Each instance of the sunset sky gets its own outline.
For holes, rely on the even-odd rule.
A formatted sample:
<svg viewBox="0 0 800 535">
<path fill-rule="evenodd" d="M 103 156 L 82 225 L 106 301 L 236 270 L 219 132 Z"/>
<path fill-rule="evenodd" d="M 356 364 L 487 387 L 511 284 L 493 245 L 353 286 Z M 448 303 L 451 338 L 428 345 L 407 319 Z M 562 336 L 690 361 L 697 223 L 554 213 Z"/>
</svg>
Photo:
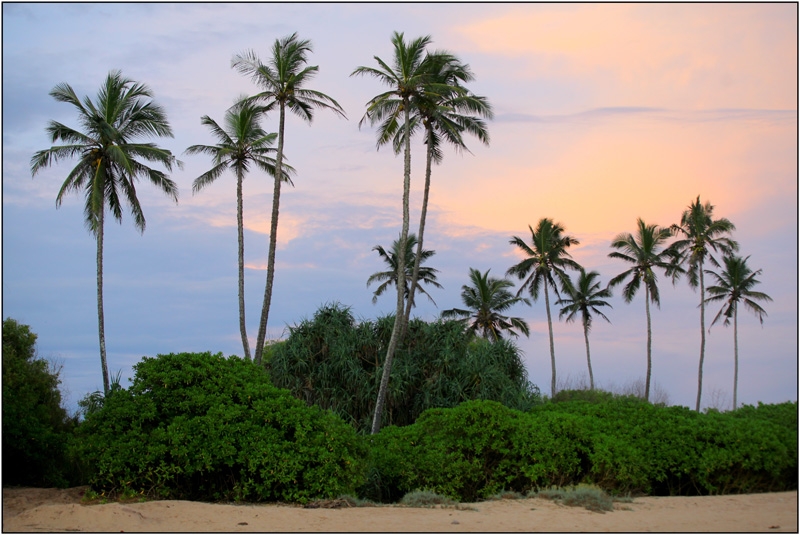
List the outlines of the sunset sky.
<svg viewBox="0 0 800 535">
<path fill-rule="evenodd" d="M 285 152 L 298 174 L 282 194 L 275 285 L 268 335 L 275 340 L 324 303 L 338 301 L 368 320 L 395 310 L 391 291 L 373 306 L 366 278 L 385 268 L 372 247 L 390 245 L 400 232 L 403 161 L 386 148 L 376 150 L 374 129 L 358 126 L 368 100 L 387 88 L 371 78 L 349 76 L 359 66 L 377 66 L 374 55 L 391 62 L 391 32 L 404 32 L 407 40 L 430 34 L 434 49 L 446 49 L 470 65 L 477 79 L 468 88 L 489 99 L 495 111 L 489 148 L 467 138 L 468 154 L 446 149 L 444 163 L 434 168 L 425 244 L 444 290 L 429 289 L 439 308 L 421 300 L 415 314 L 432 321 L 441 310 L 461 306 L 460 291 L 472 267 L 499 277 L 522 257 L 508 242 L 514 235 L 530 241 L 528 226 L 550 216 L 581 242 L 571 250 L 574 259 L 607 281 L 628 267 L 608 256 L 613 236 L 634 231 L 637 218 L 664 226 L 679 222 L 681 213 L 698 195 L 736 225 L 734 236 L 753 269 L 763 269 L 758 289 L 772 296 L 764 323 L 743 310 L 739 316 L 740 403 L 797 401 L 798 317 L 797 4 L 299 4 L 3 4 L 3 201 L 2 205 L 3 315 L 29 325 L 38 335 L 39 355 L 63 363 L 62 380 L 68 406 L 102 386 L 97 335 L 95 241 L 83 224 L 83 196 L 73 194 L 57 211 L 54 198 L 75 161 L 61 163 L 30 178 L 30 156 L 51 145 L 45 131 L 49 119 L 78 127 L 73 107 L 53 100 L 47 93 L 63 81 L 93 99 L 110 69 L 147 84 L 167 113 L 176 137 L 157 141 L 186 164 L 171 175 L 181 190 L 177 205 L 146 183 L 137 190 L 148 224 L 140 236 L 126 210 L 122 225 L 107 222 L 104 261 L 105 314 L 109 372 L 132 378 L 131 367 L 145 355 L 204 350 L 242 355 L 238 329 L 235 180 L 230 174 L 193 196 L 191 182 L 212 165 L 208 157 L 182 155 L 189 145 L 215 143 L 199 118 L 207 114 L 221 123 L 226 109 L 242 94 L 254 94 L 259 89 L 230 66 L 233 55 L 252 49 L 266 62 L 273 41 L 295 32 L 314 44 L 309 63 L 320 68 L 310 86 L 340 102 L 348 119 L 318 111 L 311 126 L 292 116 L 287 119 Z M 700 342 L 698 296 L 683 279 L 674 286 L 661 277 L 661 308 L 653 308 L 653 379 L 672 404 L 694 407 Z M 644 377 L 646 329 L 643 292 L 626 305 L 617 289 L 607 312 L 612 324 L 596 320 L 590 337 L 594 375 L 600 387 L 614 388 Z M 265 281 L 272 179 L 253 171 L 244 183 L 247 327 L 254 345 Z M 733 382 L 733 329 L 717 324 L 707 337 L 703 406 L 730 404 Z M 550 367 L 544 299 L 511 311 L 529 322 L 532 336 L 518 340 L 531 380 L 549 395 Z M 558 382 L 576 382 L 588 373 L 581 325 L 554 322 Z M 412 148 L 412 230 L 417 227 L 424 174 L 424 144 L 416 138 Z M 277 113 L 263 123 L 268 131 L 277 131 Z M 707 310 L 707 326 L 719 307 Z"/>
</svg>

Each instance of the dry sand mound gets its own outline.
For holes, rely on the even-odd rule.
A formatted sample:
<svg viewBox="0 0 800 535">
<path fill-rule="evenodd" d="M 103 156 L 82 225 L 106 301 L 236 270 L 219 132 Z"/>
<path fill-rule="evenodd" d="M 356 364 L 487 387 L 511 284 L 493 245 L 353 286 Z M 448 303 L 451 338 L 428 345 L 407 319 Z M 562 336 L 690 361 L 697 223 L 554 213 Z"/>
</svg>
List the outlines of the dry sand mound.
<svg viewBox="0 0 800 535">
<path fill-rule="evenodd" d="M 35 531 L 150 532 L 196 531 L 219 532 L 393 532 L 628 532 L 635 531 L 676 532 L 798 532 L 798 492 L 700 497 L 639 497 L 629 504 L 616 504 L 616 510 L 605 514 L 594 513 L 581 508 L 565 507 L 543 499 L 506 500 L 471 504 L 467 507 L 416 509 L 395 506 L 360 508 L 308 508 L 274 505 L 234 505 L 179 501 L 154 501 L 142 503 L 116 503 L 97 505 L 81 505 L 80 501 L 85 487 L 64 490 L 24 488 L 3 489 L 3 532 Z"/>
</svg>

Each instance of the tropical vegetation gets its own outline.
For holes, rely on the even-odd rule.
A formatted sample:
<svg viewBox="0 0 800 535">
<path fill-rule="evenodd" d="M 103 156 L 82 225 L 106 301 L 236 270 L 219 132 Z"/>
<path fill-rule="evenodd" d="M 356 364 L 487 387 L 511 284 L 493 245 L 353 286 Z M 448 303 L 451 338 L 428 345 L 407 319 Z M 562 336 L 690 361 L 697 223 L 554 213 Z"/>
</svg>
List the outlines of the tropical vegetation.
<svg viewBox="0 0 800 535">
<path fill-rule="evenodd" d="M 411 306 L 415 306 L 415 300 L 410 298 L 413 287 L 415 293 L 424 295 L 435 304 L 435 300 L 419 285 L 411 286 L 415 265 L 420 282 L 441 289 L 442 287 L 437 280 L 437 269 L 427 266 L 421 266 L 422 263 L 434 255 L 435 251 L 418 249 L 414 253 L 414 246 L 419 244 L 415 234 L 410 233 L 406 241 L 403 254 L 408 261 L 405 266 L 406 275 L 405 280 L 404 298 Z M 384 293 L 390 286 L 398 284 L 398 268 L 400 252 L 399 238 L 394 240 L 389 251 L 378 245 L 373 248 L 387 266 L 387 270 L 372 274 L 367 281 L 367 286 L 380 282 L 373 294 L 372 302 L 377 303 L 378 297 Z"/>
</svg>

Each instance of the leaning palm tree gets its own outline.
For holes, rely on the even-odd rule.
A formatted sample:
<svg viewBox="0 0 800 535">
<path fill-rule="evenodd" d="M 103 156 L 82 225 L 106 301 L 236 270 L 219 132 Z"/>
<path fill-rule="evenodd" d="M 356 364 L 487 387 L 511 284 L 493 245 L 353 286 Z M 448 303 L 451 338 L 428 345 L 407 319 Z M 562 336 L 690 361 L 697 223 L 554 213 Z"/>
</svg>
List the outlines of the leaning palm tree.
<svg viewBox="0 0 800 535">
<path fill-rule="evenodd" d="M 566 322 L 572 322 L 580 312 L 584 333 L 590 384 L 590 389 L 594 390 L 593 374 L 592 370 L 588 335 L 592 325 L 592 313 L 596 314 L 610 323 L 609 319 L 597 307 L 612 306 L 602 299 L 611 298 L 611 291 L 607 288 L 600 288 L 600 282 L 595 280 L 601 275 L 596 271 L 587 272 L 582 267 L 576 284 L 571 283 L 565 287 L 566 297 L 558 300 L 555 304 L 566 305 L 560 310 L 559 319 L 566 316 Z"/>
<path fill-rule="evenodd" d="M 615 237 L 611 245 L 616 251 L 609 253 L 608 257 L 620 259 L 631 264 L 631 268 L 611 279 L 608 288 L 612 288 L 631 278 L 623 289 L 623 296 L 626 303 L 630 303 L 641 285 L 644 284 L 647 325 L 647 367 L 645 387 L 645 399 L 649 401 L 651 377 L 651 343 L 652 337 L 650 307 L 650 301 L 660 307 L 660 299 L 655 268 L 663 269 L 667 275 L 672 277 L 674 283 L 678 274 L 683 271 L 677 264 L 677 259 L 673 249 L 664 248 L 665 243 L 672 235 L 671 229 L 653 225 L 646 225 L 640 217 L 637 221 L 637 234 L 623 233 Z"/>
<path fill-rule="evenodd" d="M 737 409 L 738 363 L 738 308 L 740 302 L 758 318 L 763 325 L 763 316 L 767 315 L 763 308 L 755 301 L 773 301 L 771 297 L 761 292 L 753 291 L 754 287 L 761 282 L 755 278 L 762 273 L 761 269 L 754 272 L 746 265 L 749 257 L 743 258 L 736 256 L 725 256 L 723 260 L 724 266 L 722 273 L 718 274 L 712 271 L 705 271 L 716 279 L 716 284 L 707 288 L 710 297 L 706 299 L 705 303 L 724 302 L 722 307 L 712 322 L 712 327 L 720 318 L 724 317 L 723 325 L 728 326 L 733 317 L 734 331 L 734 365 L 733 409 Z"/>
<path fill-rule="evenodd" d="M 392 38 L 394 54 L 392 67 L 375 55 L 379 68 L 361 66 L 355 69 L 351 75 L 367 75 L 375 77 L 391 89 L 372 98 L 367 104 L 367 110 L 359 125 L 367 121 L 372 125 L 378 124 L 378 148 L 384 143 L 383 138 L 393 131 L 390 125 L 402 119 L 405 135 L 403 139 L 404 147 L 404 168 L 401 243 L 405 243 L 408 237 L 409 223 L 410 164 L 411 166 L 410 133 L 413 98 L 422 93 L 431 82 L 430 70 L 424 63 L 425 48 L 431 41 L 430 36 L 420 37 L 406 44 L 402 33 L 394 32 Z M 403 247 L 401 248 L 398 263 L 397 304 L 394 325 L 388 346 L 373 420 L 372 433 L 376 434 L 380 429 L 382 413 L 394 354 L 404 331 L 404 293 L 406 273 L 406 260 Z"/>
<path fill-rule="evenodd" d="M 713 206 L 708 202 L 701 204 L 699 195 L 696 200 L 682 214 L 680 224 L 671 226 L 672 231 L 682 237 L 671 245 L 681 256 L 681 262 L 688 267 L 687 273 L 690 286 L 695 289 L 699 284 L 700 292 L 700 325 L 701 337 L 697 395 L 696 402 L 696 411 L 700 410 L 705 349 L 705 293 L 703 272 L 706 258 L 715 268 L 720 266 L 710 251 L 728 254 L 738 250 L 738 244 L 728 236 L 736 227 L 727 219 L 713 219 Z"/>
<path fill-rule="evenodd" d="M 554 275 L 558 277 L 562 289 L 568 282 L 568 277 L 565 272 L 565 268 L 579 270 L 580 266 L 571 258 L 567 250 L 570 246 L 579 244 L 578 240 L 571 236 L 565 235 L 563 226 L 548 218 L 542 218 L 535 229 L 529 226 L 531 234 L 531 245 L 526 244 L 524 240 L 516 236 L 512 237 L 510 244 L 519 246 L 526 258 L 506 271 L 508 275 L 516 275 L 520 280 L 525 279 L 518 291 L 517 296 L 527 287 L 534 301 L 538 299 L 543 286 L 548 324 L 551 363 L 551 397 L 556 394 L 556 367 L 549 293 L 548 286 L 552 287 L 556 294 L 560 298 Z"/>
<path fill-rule="evenodd" d="M 249 76 L 258 85 L 265 90 L 247 99 L 252 102 L 264 103 L 264 110 L 269 111 L 277 107 L 279 111 L 278 140 L 268 256 L 266 285 L 255 351 L 255 362 L 261 363 L 274 281 L 275 253 L 277 240 L 280 194 L 283 172 L 285 117 L 287 109 L 307 122 L 312 123 L 314 108 L 330 110 L 345 118 L 344 110 L 334 99 L 323 93 L 302 87 L 318 72 L 318 66 L 306 66 L 307 56 L 313 49 L 309 40 L 301 40 L 294 34 L 275 41 L 272 48 L 272 55 L 267 65 L 261 62 L 253 50 L 233 57 L 232 67 L 242 74 Z"/>
<path fill-rule="evenodd" d="M 373 247 L 387 266 L 388 270 L 375 273 L 368 278 L 367 287 L 376 282 L 381 282 L 373 294 L 372 302 L 377 304 L 377 299 L 391 286 L 397 284 L 398 276 L 397 270 L 400 244 L 398 239 L 393 242 L 391 248 L 388 252 L 380 245 Z M 406 259 L 418 265 L 434 255 L 436 251 L 426 250 L 421 250 L 422 261 L 417 263 L 413 249 L 417 242 L 417 237 L 413 233 L 408 236 L 404 252 Z M 437 281 L 437 269 L 426 266 L 419 266 L 419 275 L 421 282 L 439 288 L 443 288 Z M 411 290 L 409 283 L 412 266 L 406 263 L 406 284 L 404 292 L 405 299 L 411 306 L 415 306 L 414 300 L 410 298 Z M 433 298 L 420 286 L 415 286 L 415 293 L 423 294 L 435 304 Z"/>
<path fill-rule="evenodd" d="M 66 143 L 35 153 L 31 160 L 31 170 L 33 177 L 42 169 L 63 159 L 79 157 L 78 164 L 70 171 L 56 198 L 57 208 L 69 191 L 83 191 L 85 198 L 84 214 L 87 227 L 95 235 L 97 243 L 97 296 L 99 341 L 104 393 L 108 393 L 110 386 L 107 364 L 104 325 L 103 292 L 103 239 L 106 205 L 114 218 L 121 222 L 123 197 L 130 208 L 134 223 L 140 232 L 144 232 L 146 223 L 135 189 L 136 179 L 145 178 L 177 202 L 178 192 L 176 184 L 162 171 L 148 167 L 144 162 L 152 162 L 162 165 L 170 172 L 174 165 L 183 165 L 169 151 L 142 139 L 173 136 L 165 111 L 152 100 L 154 93 L 145 85 L 123 77 L 120 71 L 110 71 L 95 100 L 86 97 L 81 101 L 69 84 L 63 83 L 56 86 L 49 94 L 58 101 L 70 104 L 77 109 L 82 130 L 77 130 L 54 121 L 49 122 L 47 131 L 53 142 L 61 141 Z"/>
<path fill-rule="evenodd" d="M 224 128 L 208 116 L 201 117 L 201 124 L 208 126 L 212 134 L 218 141 L 218 145 L 193 145 L 186 149 L 185 154 L 207 154 L 213 158 L 213 167 L 193 181 L 193 193 L 197 193 L 206 186 L 212 183 L 228 169 L 233 170 L 237 180 L 238 275 L 239 324 L 244 354 L 247 359 L 251 358 L 245 323 L 244 280 L 244 269 L 243 180 L 252 164 L 274 177 L 276 160 L 269 155 L 276 151 L 272 146 L 278 134 L 265 132 L 258 123 L 263 111 L 251 103 L 244 102 L 226 112 Z M 290 182 L 289 173 L 294 169 L 284 164 L 284 181 Z"/>
<path fill-rule="evenodd" d="M 486 338 L 493 341 L 501 339 L 504 331 L 511 336 L 518 337 L 517 329 L 528 337 L 530 333 L 528 324 L 521 318 L 504 316 L 504 312 L 514 305 L 521 302 L 530 305 L 530 300 L 513 295 L 508 289 L 513 287 L 514 283 L 506 279 L 489 278 L 489 270 L 482 274 L 474 268 L 470 268 L 470 277 L 471 285 L 462 286 L 461 298 L 467 309 L 461 309 L 455 308 L 443 311 L 441 315 L 444 319 L 454 318 L 469 323 L 469 330 Z"/>
</svg>

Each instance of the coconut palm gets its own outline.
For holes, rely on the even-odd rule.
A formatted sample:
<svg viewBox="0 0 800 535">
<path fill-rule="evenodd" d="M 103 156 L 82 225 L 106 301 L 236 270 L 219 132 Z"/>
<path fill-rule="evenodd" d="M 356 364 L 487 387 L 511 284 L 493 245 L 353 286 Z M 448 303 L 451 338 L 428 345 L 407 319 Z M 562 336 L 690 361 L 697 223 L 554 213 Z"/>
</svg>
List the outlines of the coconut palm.
<svg viewBox="0 0 800 535">
<path fill-rule="evenodd" d="M 136 194 L 136 180 L 145 178 L 177 202 L 178 194 L 177 186 L 164 172 L 147 166 L 144 162 L 155 162 L 171 172 L 173 165 L 183 165 L 169 151 L 143 139 L 173 136 L 165 111 L 152 100 L 153 92 L 145 85 L 123 77 L 120 71 L 110 71 L 94 102 L 87 96 L 81 101 L 69 84 L 61 83 L 49 93 L 55 100 L 70 104 L 78 110 L 80 131 L 54 121 L 50 122 L 47 129 L 53 143 L 60 141 L 65 143 L 35 153 L 31 160 L 31 172 L 33 177 L 42 169 L 64 159 L 78 157 L 78 163 L 70 172 L 59 190 L 56 200 L 57 208 L 67 193 L 83 191 L 85 198 L 84 214 L 87 227 L 95 235 L 97 243 L 97 294 L 99 343 L 104 392 L 108 393 L 110 386 L 107 364 L 104 325 L 103 292 L 103 239 L 106 205 L 114 219 L 122 221 L 122 198 L 128 204 L 136 229 L 144 233 L 146 221 Z"/>
<path fill-rule="evenodd" d="M 705 349 L 705 310 L 704 265 L 706 258 L 715 268 L 720 266 L 710 251 L 728 254 L 738 250 L 738 244 L 728 236 L 736 227 L 727 219 L 713 219 L 713 207 L 708 201 L 702 205 L 699 195 L 683 213 L 679 224 L 671 227 L 673 232 L 682 237 L 671 245 L 681 256 L 681 261 L 687 268 L 689 283 L 692 288 L 700 287 L 700 325 L 701 337 L 696 411 L 700 410 Z"/>
<path fill-rule="evenodd" d="M 213 158 L 213 167 L 193 181 L 193 193 L 197 193 L 206 186 L 212 183 L 228 169 L 233 170 L 237 180 L 238 273 L 239 324 L 244 354 L 247 359 L 251 358 L 245 322 L 244 283 L 244 252 L 243 199 L 242 190 L 243 180 L 252 164 L 274 177 L 276 164 L 275 158 L 268 156 L 276 151 L 272 146 L 278 134 L 265 132 L 258 123 L 263 111 L 251 103 L 242 103 L 226 112 L 224 126 L 221 126 L 208 116 L 201 117 L 201 124 L 208 126 L 212 134 L 218 141 L 218 145 L 193 145 L 186 149 L 185 154 L 207 154 Z M 289 173 L 294 169 L 284 164 L 284 181 L 290 182 Z"/>
<path fill-rule="evenodd" d="M 266 283 L 254 358 L 255 362 L 260 363 L 264 346 L 273 286 L 279 212 L 280 194 L 283 172 L 285 118 L 287 109 L 305 121 L 311 123 L 314 109 L 327 109 L 345 118 L 344 109 L 332 98 L 321 92 L 303 87 L 318 71 L 318 66 L 307 66 L 307 54 L 313 50 L 309 40 L 301 40 L 295 34 L 276 40 L 273 45 L 271 57 L 266 65 L 261 62 L 253 50 L 233 57 L 232 67 L 242 74 L 250 76 L 255 83 L 263 88 L 263 91 L 249 98 L 250 102 L 262 103 L 265 111 L 270 111 L 277 108 L 279 112 L 278 143 L 277 147 L 274 184 Z"/>
<path fill-rule="evenodd" d="M 391 66 L 375 55 L 379 68 L 362 66 L 355 69 L 351 75 L 368 75 L 376 78 L 391 89 L 372 98 L 367 104 L 367 111 L 359 123 L 359 127 L 366 121 L 373 125 L 378 124 L 378 147 L 385 143 L 385 139 L 391 139 L 392 125 L 402 118 L 405 135 L 403 139 L 404 167 L 401 243 L 405 243 L 408 237 L 409 220 L 410 165 L 411 161 L 410 136 L 412 99 L 421 94 L 431 82 L 430 69 L 424 63 L 425 48 L 431 41 L 430 36 L 420 37 L 406 44 L 403 33 L 394 32 L 392 38 L 394 57 Z M 393 330 L 387 349 L 372 429 L 373 435 L 380 430 L 380 425 L 393 358 L 404 329 L 404 293 L 406 273 L 406 264 L 405 251 L 401 248 L 398 257 L 397 305 Z"/>
<path fill-rule="evenodd" d="M 597 307 L 612 306 L 602 299 L 611 298 L 611 291 L 607 288 L 601 288 L 598 279 L 600 275 L 597 271 L 586 272 L 582 267 L 576 284 L 571 283 L 564 288 L 566 297 L 558 300 L 556 304 L 565 306 L 560 310 L 559 319 L 566 316 L 566 322 L 572 322 L 580 312 L 584 333 L 590 384 L 590 388 L 594 391 L 594 385 L 590 354 L 589 340 L 588 335 L 591 328 L 592 318 L 592 313 L 596 314 L 610 323 L 609 319 Z"/>
<path fill-rule="evenodd" d="M 528 337 L 530 332 L 527 324 L 522 318 L 504 316 L 504 312 L 514 305 L 521 302 L 530 305 L 530 300 L 513 295 L 508 289 L 513 287 L 514 283 L 506 279 L 500 279 L 489 277 L 489 270 L 482 274 L 474 268 L 470 268 L 470 279 L 471 285 L 462 286 L 461 298 L 467 309 L 461 309 L 455 308 L 443 311 L 441 315 L 444 319 L 456 318 L 468 323 L 471 319 L 469 327 L 471 331 L 493 341 L 501 339 L 503 331 L 512 336 L 518 337 L 517 329 Z"/>
<path fill-rule="evenodd" d="M 390 286 L 397 284 L 397 269 L 400 245 L 398 240 L 393 241 L 391 249 L 387 252 L 382 246 L 378 245 L 373 248 L 388 267 L 388 271 L 377 272 L 370 276 L 367 282 L 367 287 L 376 282 L 382 282 L 373 294 L 372 302 L 376 303 L 379 296 L 383 294 Z M 406 241 L 405 256 L 408 261 L 418 265 L 434 255 L 436 251 L 426 250 L 421 251 L 422 261 L 417 263 L 413 249 L 417 242 L 416 236 L 412 233 Z M 437 281 L 437 269 L 424 266 L 419 268 L 419 275 L 422 282 L 438 288 L 443 288 Z M 407 262 L 406 267 L 406 285 L 404 293 L 406 299 L 411 306 L 415 306 L 414 300 L 409 298 L 411 291 L 409 283 L 412 266 Z M 415 286 L 415 293 L 425 294 L 435 305 L 433 298 L 420 286 Z"/>
<path fill-rule="evenodd" d="M 520 280 L 525 279 L 518 291 L 518 297 L 524 289 L 528 289 L 534 301 L 538 300 L 542 287 L 545 298 L 548 325 L 552 375 L 551 376 L 551 397 L 556 394 L 556 368 L 549 292 L 548 287 L 552 287 L 556 294 L 560 298 L 554 275 L 558 278 L 562 289 L 568 282 L 568 277 L 565 272 L 565 268 L 579 270 L 580 266 L 571 258 L 567 250 L 570 246 L 579 244 L 578 240 L 571 236 L 565 235 L 563 226 L 548 218 L 542 218 L 535 229 L 529 226 L 531 234 L 531 245 L 526 244 L 524 240 L 516 236 L 512 237 L 510 243 L 519 247 L 526 258 L 507 271 L 507 275 L 516 275 Z"/>
<path fill-rule="evenodd" d="M 650 301 L 660 307 L 660 296 L 655 268 L 661 269 L 675 281 L 677 276 L 683 270 L 677 264 L 677 259 L 673 249 L 664 248 L 666 242 L 672 235 L 671 229 L 646 224 L 640 217 L 637 221 L 637 232 L 635 236 L 629 233 L 621 233 L 613 239 L 611 247 L 618 250 L 607 255 L 612 258 L 617 258 L 629 263 L 633 266 L 610 280 L 609 289 L 614 287 L 631 278 L 623 288 L 623 297 L 626 303 L 630 303 L 641 285 L 644 284 L 647 325 L 647 367 L 645 387 L 645 399 L 649 401 L 652 362 L 651 355 L 651 343 L 652 337 L 650 307 Z"/>
<path fill-rule="evenodd" d="M 738 363 L 738 310 L 740 302 L 757 317 L 763 325 L 763 317 L 767 315 L 763 308 L 755 301 L 769 302 L 773 299 L 765 293 L 754 291 L 753 288 L 761 282 L 755 278 L 762 273 L 762 269 L 752 271 L 747 264 L 749 256 L 744 258 L 728 255 L 723 258 L 724 270 L 719 274 L 709 270 L 705 271 L 716 279 L 716 283 L 706 289 L 710 295 L 704 302 L 709 303 L 722 302 L 723 306 L 712 321 L 712 327 L 719 319 L 724 318 L 723 325 L 728 326 L 733 318 L 734 332 L 734 366 L 733 409 L 737 409 Z"/>
</svg>

